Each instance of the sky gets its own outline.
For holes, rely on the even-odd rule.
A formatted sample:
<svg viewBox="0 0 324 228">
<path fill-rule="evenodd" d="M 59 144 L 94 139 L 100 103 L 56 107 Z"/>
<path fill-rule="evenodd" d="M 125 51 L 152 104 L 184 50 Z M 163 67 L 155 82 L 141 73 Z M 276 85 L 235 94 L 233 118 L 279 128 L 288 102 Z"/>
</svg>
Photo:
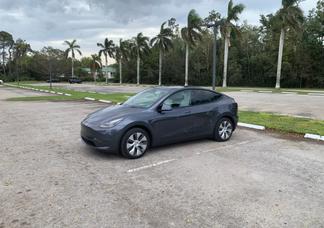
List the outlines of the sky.
<svg viewBox="0 0 324 228">
<path fill-rule="evenodd" d="M 45 46 L 51 46 L 62 49 L 67 48 L 63 44 L 64 40 L 71 40 L 76 39 L 81 48 L 84 57 L 96 53 L 99 49 L 96 44 L 103 41 L 107 37 L 114 40 L 117 44 L 120 38 L 126 39 L 135 36 L 138 32 L 143 32 L 145 36 L 153 37 L 159 30 L 161 23 L 173 17 L 177 20 L 181 27 L 185 25 L 188 12 L 192 9 L 196 10 L 202 18 L 207 17 L 209 12 L 213 9 L 221 13 L 222 16 L 226 16 L 226 11 L 228 0 L 119 0 L 0 0 L 0 29 L 11 33 L 14 37 L 14 39 L 21 38 L 29 42 L 34 50 L 39 50 Z M 268 14 L 273 13 L 280 8 L 281 0 L 234 0 L 234 4 L 241 3 L 246 7 L 240 18 L 240 24 L 245 20 L 250 24 L 258 25 L 260 14 Z M 306 13 L 316 6 L 317 0 L 305 0 L 301 3 L 301 7 Z"/>
</svg>

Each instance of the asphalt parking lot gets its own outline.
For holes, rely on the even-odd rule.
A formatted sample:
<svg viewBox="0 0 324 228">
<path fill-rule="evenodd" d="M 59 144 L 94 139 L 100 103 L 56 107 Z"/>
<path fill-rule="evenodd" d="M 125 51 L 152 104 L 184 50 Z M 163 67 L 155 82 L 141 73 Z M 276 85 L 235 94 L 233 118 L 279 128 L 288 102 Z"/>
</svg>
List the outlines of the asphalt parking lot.
<svg viewBox="0 0 324 228">
<path fill-rule="evenodd" d="M 34 92 L 0 86 L 0 227 L 186 227 L 324 227 L 324 145 L 316 142 L 293 139 L 272 133 L 263 133 L 239 128 L 234 134 L 231 142 L 221 143 L 205 140 L 152 149 L 143 158 L 136 160 L 128 160 L 115 155 L 91 150 L 79 140 L 80 121 L 89 113 L 106 105 L 91 102 L 8 102 L 5 98 L 39 94 Z"/>
<path fill-rule="evenodd" d="M 283 94 L 279 93 L 267 93 L 247 92 L 243 92 L 227 92 L 225 93 L 234 98 L 239 104 L 241 110 L 263 112 L 270 112 L 288 115 L 324 120 L 324 96 L 314 95 Z M 111 86 L 103 86 L 85 83 L 83 84 L 76 84 L 58 83 L 60 84 L 55 84 L 55 86 L 82 91 L 91 91 L 101 93 L 136 93 L 148 87 L 146 86 L 132 86 L 128 85 L 118 86 L 115 85 Z M 49 85 L 44 83 L 41 85 Z"/>
</svg>

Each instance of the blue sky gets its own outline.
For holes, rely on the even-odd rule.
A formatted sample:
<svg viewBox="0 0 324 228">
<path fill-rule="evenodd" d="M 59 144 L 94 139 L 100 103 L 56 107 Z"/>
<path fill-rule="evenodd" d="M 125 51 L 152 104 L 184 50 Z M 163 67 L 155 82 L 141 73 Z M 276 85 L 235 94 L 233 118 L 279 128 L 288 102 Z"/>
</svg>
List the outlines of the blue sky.
<svg viewBox="0 0 324 228">
<path fill-rule="evenodd" d="M 174 16 L 182 27 L 186 21 L 186 16 L 190 9 L 196 9 L 200 16 L 204 17 L 208 16 L 208 12 L 214 9 L 225 16 L 228 0 L 119 0 L 120 1 L 112 0 L 0 0 L 0 30 L 4 30 L 12 33 L 15 39 L 20 38 L 24 39 L 31 44 L 33 49 L 38 50 L 44 46 L 53 46 L 59 48 L 64 49 L 63 40 L 77 39 L 85 56 L 99 51 L 95 43 L 103 41 L 105 37 L 109 37 L 117 42 L 120 38 L 130 38 L 134 36 L 139 32 L 151 37 L 158 32 L 161 23 Z M 260 14 L 268 14 L 273 13 L 280 8 L 281 0 L 234 0 L 235 3 L 242 3 L 247 7 L 241 17 L 241 24 L 245 19 L 251 24 L 258 24 Z M 300 3 L 300 4 L 305 13 L 316 6 L 317 0 L 306 0 Z"/>
</svg>

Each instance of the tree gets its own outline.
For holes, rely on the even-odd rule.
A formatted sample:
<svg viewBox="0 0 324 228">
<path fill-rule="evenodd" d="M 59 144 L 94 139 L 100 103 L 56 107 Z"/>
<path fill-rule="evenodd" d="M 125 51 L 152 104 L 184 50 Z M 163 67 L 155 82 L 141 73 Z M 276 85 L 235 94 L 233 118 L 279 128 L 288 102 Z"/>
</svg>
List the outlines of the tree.
<svg viewBox="0 0 324 228">
<path fill-rule="evenodd" d="M 68 58 L 68 57 L 71 52 L 71 62 L 72 64 L 71 63 L 72 69 L 72 77 L 74 77 L 74 66 L 75 52 L 79 53 L 80 56 L 82 56 L 82 52 L 80 50 L 80 46 L 75 43 L 78 41 L 74 40 L 72 42 L 68 41 L 64 41 L 64 44 L 68 46 L 68 47 L 65 51 L 66 58 Z"/>
<path fill-rule="evenodd" d="M 282 7 L 276 14 L 276 16 L 280 24 L 281 29 L 280 34 L 279 48 L 278 55 L 278 60 L 277 71 L 276 84 L 275 88 L 280 88 L 281 74 L 282 64 L 282 60 L 284 44 L 285 34 L 288 28 L 291 28 L 295 30 L 299 30 L 300 29 L 304 19 L 302 10 L 301 10 L 299 6 L 298 7 L 299 0 L 282 0 Z"/>
<path fill-rule="evenodd" d="M 160 33 L 155 37 L 151 39 L 150 44 L 152 46 L 159 49 L 159 79 L 158 83 L 160 87 L 161 86 L 162 76 L 162 62 L 163 54 L 173 47 L 172 40 L 173 33 L 171 28 L 166 28 L 164 27 L 166 23 L 165 21 L 161 26 L 160 31 Z"/>
<path fill-rule="evenodd" d="M 20 75 L 19 68 L 21 65 L 22 58 L 26 56 L 28 54 L 26 53 L 32 52 L 32 50 L 30 44 L 26 43 L 27 42 L 21 39 L 19 39 L 15 42 L 14 47 L 14 54 L 16 70 L 16 79 L 19 85 L 20 80 L 19 73 Z"/>
<path fill-rule="evenodd" d="M 115 46 L 113 42 L 113 40 L 109 40 L 107 37 L 102 45 L 102 43 L 97 43 L 97 46 L 101 48 L 101 50 L 99 50 L 99 56 L 101 59 L 102 53 L 105 57 L 105 64 L 106 68 L 107 71 L 108 64 L 108 55 L 111 59 L 112 58 L 114 57 Z M 108 77 L 107 73 L 109 73 L 106 71 L 105 73 L 106 79 L 106 83 L 108 83 Z"/>
<path fill-rule="evenodd" d="M 201 23 L 202 25 L 202 20 L 199 15 L 198 15 L 194 9 L 192 9 L 189 13 L 187 19 L 187 27 L 182 28 L 181 31 L 181 35 L 186 44 L 186 48 L 185 67 L 185 86 L 188 86 L 188 77 L 189 57 L 189 49 L 191 46 L 195 46 L 197 41 L 200 41 L 202 38 L 201 31 L 202 33 Z"/>
<path fill-rule="evenodd" d="M 137 33 L 139 34 L 135 37 L 133 39 L 132 48 L 131 46 L 132 53 L 137 59 L 137 83 L 139 86 L 140 82 L 140 62 L 144 55 L 149 53 L 150 49 L 148 44 L 149 38 L 145 36 L 141 33 Z"/>
<path fill-rule="evenodd" d="M 127 59 L 129 56 L 129 49 L 130 45 L 129 41 L 123 41 L 121 38 L 119 41 L 119 46 L 116 46 L 115 51 L 116 55 L 116 59 L 119 65 L 119 75 L 120 79 L 119 81 L 121 85 L 122 83 L 122 61 Z"/>
<path fill-rule="evenodd" d="M 243 4 L 234 5 L 233 0 L 230 0 L 228 5 L 227 16 L 227 17 L 222 19 L 221 27 L 221 31 L 224 38 L 224 59 L 223 80 L 223 87 L 227 87 L 227 79 L 228 59 L 228 54 L 230 43 L 231 34 L 233 30 L 237 30 L 236 26 L 232 22 L 237 22 L 239 19 L 238 15 L 241 14 L 245 7 Z"/>
<path fill-rule="evenodd" d="M 98 55 L 94 54 L 92 55 L 91 56 L 91 64 L 90 66 L 91 72 L 93 76 L 95 83 L 96 81 L 98 69 L 102 68 L 101 59 Z"/>
<path fill-rule="evenodd" d="M 13 39 L 12 35 L 9 33 L 4 31 L 0 31 L 0 53 L 2 58 L 2 62 L 3 74 L 6 75 L 6 56 L 8 55 L 6 49 L 7 49 L 9 53 L 9 50 L 12 46 L 14 42 Z"/>
</svg>

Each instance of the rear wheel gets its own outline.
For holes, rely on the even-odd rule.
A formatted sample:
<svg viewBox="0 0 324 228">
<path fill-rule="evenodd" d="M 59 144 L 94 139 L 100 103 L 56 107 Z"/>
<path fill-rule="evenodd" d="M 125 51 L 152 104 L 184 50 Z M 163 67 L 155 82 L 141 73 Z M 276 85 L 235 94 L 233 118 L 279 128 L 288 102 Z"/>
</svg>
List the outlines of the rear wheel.
<svg viewBox="0 0 324 228">
<path fill-rule="evenodd" d="M 140 128 L 133 128 L 128 131 L 123 137 L 121 143 L 121 153 L 124 157 L 132 159 L 141 158 L 139 157 L 143 156 L 148 149 L 150 143 L 150 139 L 147 132 L 144 130 Z"/>
<path fill-rule="evenodd" d="M 224 117 L 225 118 L 221 118 L 217 123 L 215 128 L 214 137 L 215 140 L 221 142 L 228 141 L 231 137 L 234 129 L 232 121 L 228 118 Z"/>
</svg>

